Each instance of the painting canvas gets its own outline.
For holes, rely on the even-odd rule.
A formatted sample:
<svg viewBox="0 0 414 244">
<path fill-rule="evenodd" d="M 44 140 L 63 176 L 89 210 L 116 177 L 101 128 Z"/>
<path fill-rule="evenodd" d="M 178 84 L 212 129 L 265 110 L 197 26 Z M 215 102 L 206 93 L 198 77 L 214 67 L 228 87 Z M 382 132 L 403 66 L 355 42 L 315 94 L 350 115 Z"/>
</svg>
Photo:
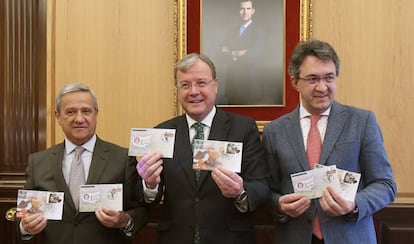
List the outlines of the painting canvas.
<svg viewBox="0 0 414 244">
<path fill-rule="evenodd" d="M 201 4 L 201 52 L 209 56 L 216 65 L 217 76 L 219 80 L 219 91 L 217 104 L 221 106 L 279 106 L 284 104 L 284 84 L 283 80 L 284 62 L 284 0 L 239 1 L 204 0 Z"/>
</svg>

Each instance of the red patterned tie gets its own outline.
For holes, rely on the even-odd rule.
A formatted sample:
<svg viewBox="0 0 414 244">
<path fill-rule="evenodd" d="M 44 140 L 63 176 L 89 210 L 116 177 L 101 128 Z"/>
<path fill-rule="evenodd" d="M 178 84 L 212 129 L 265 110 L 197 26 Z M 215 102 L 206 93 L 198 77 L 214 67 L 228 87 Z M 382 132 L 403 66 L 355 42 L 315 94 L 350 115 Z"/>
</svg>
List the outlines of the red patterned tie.
<svg viewBox="0 0 414 244">
<path fill-rule="evenodd" d="M 311 115 L 310 118 L 311 123 L 309 133 L 307 139 L 307 152 L 306 150 L 307 157 L 309 164 L 310 169 L 314 169 L 315 165 L 319 163 L 321 152 L 322 146 L 322 142 L 319 130 L 318 131 L 317 123 L 321 116 L 322 115 Z M 319 215 L 315 212 L 313 228 L 313 234 L 320 239 L 324 238 L 323 237 L 318 216 Z"/>
</svg>

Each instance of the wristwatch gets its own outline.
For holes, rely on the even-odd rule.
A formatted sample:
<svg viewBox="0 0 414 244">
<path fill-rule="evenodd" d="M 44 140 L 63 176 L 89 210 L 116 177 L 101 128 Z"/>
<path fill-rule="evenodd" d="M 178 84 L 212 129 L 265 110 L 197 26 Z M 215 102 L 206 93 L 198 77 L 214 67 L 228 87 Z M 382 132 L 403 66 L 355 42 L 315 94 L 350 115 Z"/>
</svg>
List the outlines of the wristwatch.
<svg viewBox="0 0 414 244">
<path fill-rule="evenodd" d="M 247 196 L 247 193 L 244 189 L 235 199 L 236 201 L 240 201 L 244 200 Z"/>
<path fill-rule="evenodd" d="M 348 221 L 353 222 L 357 220 L 358 218 L 359 211 L 358 207 L 355 207 L 355 209 L 349 213 L 345 215 L 345 217 Z"/>
<path fill-rule="evenodd" d="M 134 226 L 134 224 L 132 218 L 130 217 L 125 227 L 123 228 L 122 228 L 125 232 L 129 232 L 132 231 L 132 230 Z"/>
</svg>

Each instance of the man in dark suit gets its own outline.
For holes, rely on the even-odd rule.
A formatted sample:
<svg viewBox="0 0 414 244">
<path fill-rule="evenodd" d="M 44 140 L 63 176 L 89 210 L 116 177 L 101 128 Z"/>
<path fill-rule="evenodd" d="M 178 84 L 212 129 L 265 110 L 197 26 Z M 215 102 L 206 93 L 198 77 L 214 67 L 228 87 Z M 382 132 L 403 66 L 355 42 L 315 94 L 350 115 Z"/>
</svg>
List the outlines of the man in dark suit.
<svg viewBox="0 0 414 244">
<path fill-rule="evenodd" d="M 275 217 L 276 225 L 273 243 L 376 243 L 376 236 L 372 216 L 377 211 L 383 208 L 394 200 L 396 193 L 396 188 L 390 164 L 384 147 L 382 134 L 373 112 L 340 104 L 334 100 L 336 89 L 336 80 L 340 70 L 339 59 L 334 49 L 328 43 L 316 40 L 301 42 L 293 51 L 289 65 L 289 73 L 293 87 L 300 93 L 300 104 L 295 110 L 277 119 L 264 127 L 264 140 L 271 177 L 270 183 L 272 212 Z M 319 154 L 314 163 L 325 165 L 335 165 L 341 169 L 362 174 L 355 200 L 351 201 L 344 198 L 338 191 L 328 186 L 320 199 L 309 200 L 302 194 L 294 192 L 290 174 L 313 169 L 309 164 L 314 159 L 315 151 Z M 314 137 L 315 133 L 307 133 L 313 129 L 320 138 L 310 143 L 307 138 Z M 316 122 L 311 124 L 312 117 L 319 118 Z M 319 150 L 310 150 L 314 147 L 319 144 Z"/>
<path fill-rule="evenodd" d="M 124 243 L 133 237 L 137 230 L 143 227 L 146 222 L 146 209 L 139 207 L 140 188 L 138 183 L 140 179 L 135 169 L 136 165 L 136 159 L 128 156 L 127 149 L 102 140 L 96 136 L 95 131 L 97 122 L 98 108 L 97 100 L 93 92 L 88 86 L 81 84 L 69 84 L 62 88 L 56 99 L 56 108 L 55 115 L 65 135 L 65 141 L 44 151 L 31 154 L 28 163 L 25 189 L 59 192 L 64 192 L 63 217 L 61 221 L 48 221 L 39 213 L 22 218 L 19 224 L 20 237 L 24 240 L 28 240 L 37 235 L 41 243 L 65 244 L 70 243 Z M 72 199 L 79 199 L 79 195 L 75 196 L 70 193 L 69 185 L 71 178 L 72 161 L 74 158 L 74 149 L 79 146 L 85 149 L 81 155 L 83 164 L 85 184 L 123 183 L 123 211 L 117 211 L 104 207 L 99 208 L 96 212 L 79 212 L 77 207 L 79 202 Z"/>
<path fill-rule="evenodd" d="M 263 95 L 262 88 L 260 84 L 261 80 L 257 80 L 261 74 L 260 70 L 263 65 L 263 59 L 265 43 L 265 31 L 257 23 L 253 22 L 253 16 L 255 12 L 253 5 L 253 1 L 249 0 L 240 0 L 240 12 L 241 24 L 228 31 L 223 42 L 221 49 L 221 54 L 222 58 L 226 63 L 225 90 L 225 95 L 228 100 L 227 104 L 232 105 L 249 105 L 260 104 Z"/>
<path fill-rule="evenodd" d="M 172 159 L 162 159 L 162 155 L 156 152 L 150 153 L 140 158 L 137 169 L 144 181 L 146 200 L 157 205 L 163 196 L 162 210 L 159 228 L 158 242 L 171 244 L 200 243 L 204 244 L 213 243 L 254 243 L 254 231 L 252 217 L 252 212 L 263 202 L 267 199 L 269 193 L 266 181 L 266 169 L 264 161 L 264 151 L 255 121 L 249 118 L 239 115 L 227 113 L 214 106 L 218 89 L 218 83 L 214 66 L 207 56 L 194 53 L 186 56 L 175 65 L 175 80 L 178 91 L 178 98 L 186 114 L 174 118 L 164 122 L 156 127 L 163 128 L 176 129 L 174 154 Z M 192 125 L 198 122 L 204 124 L 203 134 L 205 139 L 213 140 L 239 142 L 243 143 L 241 174 L 222 168 L 217 168 L 211 172 L 192 170 L 193 156 L 191 141 L 195 136 L 196 132 Z"/>
</svg>

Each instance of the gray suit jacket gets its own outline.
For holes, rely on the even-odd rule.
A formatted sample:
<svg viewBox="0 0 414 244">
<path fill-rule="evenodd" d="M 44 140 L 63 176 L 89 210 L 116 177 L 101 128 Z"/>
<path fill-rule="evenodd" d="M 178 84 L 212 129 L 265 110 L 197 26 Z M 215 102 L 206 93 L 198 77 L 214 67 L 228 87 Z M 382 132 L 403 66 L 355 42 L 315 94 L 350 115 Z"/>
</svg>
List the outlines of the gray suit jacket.
<svg viewBox="0 0 414 244">
<path fill-rule="evenodd" d="M 94 213 L 78 213 L 75 207 L 67 185 L 64 178 L 62 170 L 62 163 L 64 151 L 64 142 L 41 152 L 30 154 L 26 175 L 26 180 L 25 189 L 64 192 L 64 198 L 63 221 L 53 221 L 49 220 L 45 229 L 35 237 L 41 239 L 40 243 L 66 244 L 101 243 L 125 243 L 128 239 L 122 230 L 115 228 L 108 228 L 102 225 L 97 219 Z M 86 185 L 87 184 L 123 183 L 123 208 L 135 221 L 134 233 L 146 223 L 147 213 L 144 208 L 139 208 L 139 198 L 142 194 L 136 169 L 135 170 L 136 160 L 134 157 L 128 157 L 127 149 L 120 147 L 116 145 L 97 138 Z"/>
<path fill-rule="evenodd" d="M 192 243 L 195 224 L 199 224 L 201 243 L 210 243 L 221 244 L 234 243 L 247 244 L 254 243 L 254 231 L 252 211 L 267 200 L 269 190 L 266 181 L 267 170 L 264 160 L 264 150 L 260 140 L 258 131 L 255 121 L 246 117 L 225 112 L 217 108 L 208 139 L 226 141 L 243 142 L 241 175 L 244 181 L 244 187 L 248 195 L 249 211 L 243 214 L 234 206 L 234 200 L 224 197 L 216 184 L 212 179 L 210 171 L 201 171 L 200 179 L 196 182 L 195 173 L 192 167 L 193 160 L 188 128 L 185 115 L 180 116 L 160 124 L 158 128 L 172 128 L 176 130 L 174 154 L 172 159 L 163 159 L 163 169 L 161 185 L 165 186 L 165 190 L 158 193 L 164 196 L 164 201 L 161 205 L 162 210 L 158 234 L 158 243 L 179 244 Z"/>
<path fill-rule="evenodd" d="M 335 165 L 339 168 L 361 173 L 361 179 L 355 201 L 359 211 L 359 215 L 357 221 L 349 221 L 344 216 L 332 217 L 324 213 L 320 207 L 318 200 L 313 200 L 309 209 L 299 217 L 290 219 L 286 222 L 275 216 L 277 222 L 274 243 L 311 243 L 313 215 L 317 207 L 325 243 L 376 243 L 375 231 L 372 218 L 372 214 L 383 208 L 394 200 L 396 193 L 396 187 L 393 177 L 391 167 L 384 148 L 382 134 L 374 116 L 372 112 L 344 105 L 334 102 L 330 113 L 323 145 L 320 163 L 326 165 Z M 299 106 L 294 111 L 279 118 L 264 127 L 264 143 L 271 175 L 270 181 L 272 213 L 276 213 L 279 196 L 293 192 L 290 174 L 309 170 L 299 119 Z"/>
</svg>

